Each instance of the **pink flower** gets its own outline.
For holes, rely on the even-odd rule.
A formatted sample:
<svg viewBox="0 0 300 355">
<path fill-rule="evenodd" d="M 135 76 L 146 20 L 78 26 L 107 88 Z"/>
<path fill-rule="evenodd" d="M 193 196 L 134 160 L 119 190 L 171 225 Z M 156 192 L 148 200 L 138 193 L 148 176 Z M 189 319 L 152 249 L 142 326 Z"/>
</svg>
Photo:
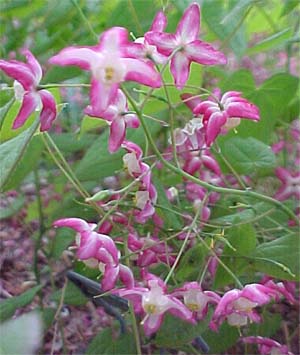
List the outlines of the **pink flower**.
<svg viewBox="0 0 300 355">
<path fill-rule="evenodd" d="M 146 60 L 151 60 L 155 63 L 160 64 L 164 64 L 168 58 L 164 55 L 158 52 L 156 46 L 149 43 L 145 37 L 139 37 L 133 43 L 129 43 L 126 47 L 126 53 L 129 57 L 138 58 Z M 166 28 L 167 20 L 163 12 L 159 11 L 155 17 L 151 26 L 150 31 L 162 32 Z"/>
<path fill-rule="evenodd" d="M 128 236 L 128 249 L 132 252 L 136 252 L 136 262 L 138 267 L 144 267 L 148 266 L 162 262 L 168 265 L 172 265 L 175 259 L 171 254 L 172 252 L 171 248 L 167 246 L 164 242 L 160 241 L 158 238 L 149 236 L 141 238 L 134 232 L 130 232 Z"/>
<path fill-rule="evenodd" d="M 155 211 L 154 204 L 156 203 L 157 199 L 157 192 L 153 184 L 151 182 L 147 190 L 141 189 L 136 192 L 135 199 L 137 210 L 134 211 L 135 219 L 138 223 L 140 223 L 144 224 L 148 219 L 154 215 Z"/>
<path fill-rule="evenodd" d="M 128 153 L 123 156 L 123 163 L 129 174 L 131 176 L 135 178 L 140 178 L 143 188 L 147 190 L 150 188 L 151 180 L 151 172 L 150 167 L 146 164 L 142 162 L 142 155 L 143 153 L 141 148 L 136 144 L 132 142 L 128 141 L 123 141 L 122 147 L 126 149 Z"/>
<path fill-rule="evenodd" d="M 278 292 L 270 288 L 260 284 L 247 284 L 242 290 L 234 289 L 225 293 L 218 304 L 211 321 L 210 326 L 213 330 L 217 330 L 220 324 L 226 319 L 227 319 L 228 324 L 239 327 L 247 324 L 249 320 L 257 323 L 261 321 L 259 314 L 254 309 L 255 307 L 263 305 L 270 302 L 272 298 L 278 297 Z"/>
<path fill-rule="evenodd" d="M 259 351 L 261 355 L 293 355 L 293 353 L 289 351 L 287 346 L 283 345 L 272 339 L 258 336 L 248 336 L 250 337 L 245 337 L 241 338 L 242 341 L 246 343 L 258 344 Z"/>
<path fill-rule="evenodd" d="M 211 291 L 203 291 L 200 285 L 196 282 L 186 282 L 182 288 L 177 289 L 172 292 L 172 295 L 176 297 L 183 297 L 184 303 L 191 311 L 196 313 L 196 319 L 200 320 L 204 318 L 207 314 L 208 310 L 208 304 L 211 303 L 218 304 L 221 298 L 220 296 L 215 293 Z"/>
<path fill-rule="evenodd" d="M 203 122 L 205 133 L 207 146 L 211 145 L 220 133 L 223 134 L 229 130 L 239 125 L 241 118 L 251 119 L 257 121 L 260 119 L 258 108 L 254 105 L 242 97 L 240 92 L 233 91 L 229 91 L 221 97 L 219 102 L 214 101 L 213 99 L 209 99 L 198 104 L 193 111 L 195 115 L 201 115 Z"/>
<path fill-rule="evenodd" d="M 191 61 L 206 65 L 226 64 L 226 59 L 223 53 L 216 50 L 209 44 L 198 39 L 200 27 L 200 9 L 198 4 L 192 3 L 184 13 L 177 27 L 175 34 L 171 34 L 156 30 L 147 32 L 145 35 L 146 40 L 157 47 L 158 51 L 164 55 L 169 56 L 173 53 L 175 53 L 171 59 L 171 72 L 175 80 L 175 83 L 178 89 L 182 89 L 188 79 Z"/>
<path fill-rule="evenodd" d="M 298 200 L 300 199 L 300 171 L 293 173 L 282 167 L 278 167 L 275 171 L 277 177 L 278 177 L 282 184 L 278 191 L 276 193 L 274 197 L 275 198 L 281 201 L 288 199 L 293 196 Z"/>
<path fill-rule="evenodd" d="M 83 220 L 78 218 L 66 218 L 58 220 L 53 223 L 53 227 L 68 227 L 74 229 L 78 234 L 76 235 L 77 253 L 77 257 L 85 263 L 88 267 L 97 268 L 103 273 L 102 286 L 103 291 L 107 291 L 114 287 L 118 277 L 126 286 L 131 287 L 134 285 L 134 279 L 131 270 L 126 266 L 119 263 L 119 258 L 120 254 L 113 240 L 109 236 L 95 232 L 96 224 L 90 224 Z"/>
<path fill-rule="evenodd" d="M 98 115 L 107 108 L 117 94 L 117 91 L 121 82 L 129 80 L 135 81 L 148 86 L 156 88 L 161 86 L 161 80 L 160 76 L 155 70 L 152 63 L 145 62 L 134 58 L 126 58 L 127 34 L 127 29 L 120 27 L 114 27 L 102 33 L 98 45 L 91 47 L 68 47 L 64 49 L 58 54 L 50 59 L 50 63 L 64 66 L 67 65 L 75 65 L 82 69 L 91 71 L 92 77 L 91 84 L 90 99 L 93 112 Z"/>
<path fill-rule="evenodd" d="M 3 60 L 0 60 L 0 69 L 4 71 L 9 76 L 15 79 L 14 85 L 15 95 L 16 99 L 22 102 L 22 104 L 19 112 L 13 123 L 13 129 L 16 129 L 24 125 L 29 116 L 35 111 L 41 111 L 40 115 L 41 131 L 46 131 L 50 129 L 52 122 L 56 117 L 56 106 L 54 98 L 50 92 L 46 90 L 37 90 L 42 77 L 42 68 L 32 53 L 28 50 L 23 50 L 22 53 L 26 57 L 27 63 L 14 60 L 7 61 Z"/>
<path fill-rule="evenodd" d="M 94 112 L 92 107 L 88 106 L 85 111 L 86 114 L 96 117 L 100 117 L 106 120 L 110 125 L 110 132 L 108 148 L 111 153 L 115 152 L 119 149 L 125 138 L 126 132 L 126 127 L 133 128 L 138 128 L 140 123 L 138 117 L 134 114 L 128 113 L 128 107 L 125 95 L 121 90 L 117 90 L 117 95 L 113 98 L 111 103 L 106 110 L 101 113 Z"/>
<path fill-rule="evenodd" d="M 124 289 L 120 289 L 115 291 L 118 295 L 127 299 L 132 302 L 136 313 L 140 314 L 145 317 L 142 322 L 146 336 L 150 336 L 154 333 L 157 332 L 163 321 L 165 312 L 169 312 L 173 315 L 191 323 L 194 323 L 192 312 L 178 300 L 178 299 L 167 293 L 166 285 L 162 280 L 150 274 L 146 277 L 147 283 L 147 287 L 135 287 Z"/>
</svg>

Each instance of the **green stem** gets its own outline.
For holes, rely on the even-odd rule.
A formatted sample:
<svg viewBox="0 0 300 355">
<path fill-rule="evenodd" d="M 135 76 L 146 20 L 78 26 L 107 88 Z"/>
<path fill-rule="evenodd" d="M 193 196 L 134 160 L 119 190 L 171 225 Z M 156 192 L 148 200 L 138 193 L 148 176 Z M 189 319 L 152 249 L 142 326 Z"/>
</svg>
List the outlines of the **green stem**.
<svg viewBox="0 0 300 355">
<path fill-rule="evenodd" d="M 88 30 L 98 43 L 98 41 L 99 40 L 98 36 L 93 29 L 87 18 L 80 7 L 77 2 L 77 0 L 71 0 L 72 3 L 77 10 L 81 18 L 86 26 Z"/>
<path fill-rule="evenodd" d="M 168 274 L 165 279 L 165 283 L 169 283 L 168 282 L 178 264 L 186 246 L 188 241 L 190 237 L 190 235 L 200 215 L 204 204 L 206 199 L 204 198 L 200 207 L 197 211 L 191 224 L 189 227 L 188 231 L 177 256 Z"/>
<path fill-rule="evenodd" d="M 267 203 L 272 204 L 280 209 L 288 215 L 291 219 L 295 220 L 297 224 L 300 224 L 297 216 L 286 206 L 279 201 L 274 199 L 271 197 L 252 191 L 248 189 L 244 190 L 240 190 L 228 188 L 221 187 L 210 184 L 195 177 L 191 175 L 179 168 L 173 165 L 164 158 L 157 147 L 144 119 L 143 115 L 141 111 L 137 106 L 135 102 L 128 93 L 126 89 L 123 87 L 124 92 L 139 118 L 142 126 L 144 130 L 146 136 L 153 150 L 157 157 L 162 163 L 165 167 L 169 169 L 175 173 L 205 188 L 209 191 L 213 191 L 225 194 L 228 194 L 256 199 Z"/>
</svg>

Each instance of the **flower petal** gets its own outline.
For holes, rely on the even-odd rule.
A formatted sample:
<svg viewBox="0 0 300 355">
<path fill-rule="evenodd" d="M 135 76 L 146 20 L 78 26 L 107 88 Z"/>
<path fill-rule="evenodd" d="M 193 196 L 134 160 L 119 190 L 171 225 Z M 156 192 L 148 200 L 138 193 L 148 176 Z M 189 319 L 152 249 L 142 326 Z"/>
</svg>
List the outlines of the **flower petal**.
<svg viewBox="0 0 300 355">
<path fill-rule="evenodd" d="M 212 114 L 207 122 L 207 125 L 205 130 L 206 132 L 206 143 L 208 147 L 213 143 L 221 131 L 222 126 L 226 123 L 227 118 L 225 112 L 221 113 L 222 112 L 216 112 Z"/>
<path fill-rule="evenodd" d="M 121 60 L 124 64 L 126 68 L 126 73 L 125 80 L 130 80 L 155 88 L 159 88 L 162 84 L 160 75 L 154 68 L 153 64 L 143 62 L 143 61 L 131 58 L 122 58 Z"/>
<path fill-rule="evenodd" d="M 178 40 L 174 34 L 165 33 L 150 31 L 145 34 L 145 38 L 147 42 L 156 46 L 158 51 L 163 54 L 167 56 L 169 56 L 173 51 L 173 50 L 179 46 Z"/>
<path fill-rule="evenodd" d="M 187 57 L 183 52 L 179 52 L 174 55 L 174 56 L 171 61 L 171 64 L 170 69 L 175 81 L 175 84 L 178 89 L 182 89 L 188 79 L 190 68 L 190 61 Z"/>
<path fill-rule="evenodd" d="M 25 90 L 31 90 L 34 85 L 35 81 L 35 78 L 29 66 L 24 63 L 17 61 L 9 61 L 1 60 L 0 58 L 0 69 L 4 71 L 6 75 L 7 75 L 16 80 L 22 85 Z"/>
<path fill-rule="evenodd" d="M 127 44 L 128 40 L 128 32 L 125 28 L 121 27 L 113 27 L 108 30 L 104 32 L 103 33 L 100 38 L 99 50 L 106 51 L 112 53 L 120 53 L 121 47 L 126 44 Z"/>
<path fill-rule="evenodd" d="M 40 90 L 39 93 L 43 106 L 43 108 L 40 115 L 41 129 L 39 130 L 44 131 L 46 131 L 50 129 L 53 121 L 56 117 L 56 105 L 55 100 L 53 96 L 49 91 L 45 90 Z"/>
<path fill-rule="evenodd" d="M 92 78 L 90 93 L 90 98 L 92 109 L 93 112 L 95 116 L 101 117 L 101 113 L 107 109 L 114 97 L 117 93 L 118 88 L 118 84 L 106 85 L 104 85 L 99 81 L 94 78 Z"/>
<path fill-rule="evenodd" d="M 102 279 L 101 284 L 102 289 L 104 292 L 110 290 L 115 287 L 115 285 L 119 275 L 119 266 L 115 267 L 111 267 L 110 265 L 106 265 L 104 274 Z"/>
<path fill-rule="evenodd" d="M 62 50 L 56 55 L 49 59 L 49 63 L 64 66 L 72 65 L 77 66 L 84 70 L 89 70 L 96 65 L 100 58 L 101 58 L 101 54 L 97 53 L 93 47 L 67 47 Z"/>
<path fill-rule="evenodd" d="M 71 228 L 80 233 L 83 232 L 91 231 L 91 227 L 90 226 L 87 222 L 82 219 L 78 218 L 63 218 L 65 219 L 60 219 L 55 221 L 53 224 L 54 227 L 67 227 Z"/>
<path fill-rule="evenodd" d="M 36 108 L 38 104 L 38 99 L 36 94 L 34 93 L 29 92 L 24 95 L 22 105 L 18 114 L 13 123 L 12 129 L 16 129 L 24 125 L 24 124 L 30 115 Z"/>
<path fill-rule="evenodd" d="M 165 29 L 167 25 L 167 19 L 165 15 L 162 11 L 159 11 L 156 15 L 154 19 L 150 28 L 150 31 L 163 32 Z"/>
<path fill-rule="evenodd" d="M 182 17 L 177 27 L 176 34 L 177 35 L 181 37 L 181 39 L 184 43 L 188 43 L 196 39 L 199 33 L 200 27 L 200 8 L 198 4 L 194 3 L 187 8 Z"/>
<path fill-rule="evenodd" d="M 212 65 L 219 64 L 223 65 L 227 63 L 227 59 L 223 53 L 215 49 L 209 44 L 205 42 L 199 40 L 195 40 L 185 46 L 185 52 L 188 56 L 191 61 L 194 61 L 200 64 L 207 65 Z"/>
<path fill-rule="evenodd" d="M 126 132 L 126 125 L 124 119 L 118 117 L 112 121 L 110 128 L 110 133 L 108 147 L 110 153 L 116 152 L 121 146 L 124 140 Z"/>
<path fill-rule="evenodd" d="M 27 63 L 35 77 L 35 84 L 37 85 L 40 81 L 42 77 L 42 69 L 39 63 L 32 53 L 28 50 L 24 50 L 23 49 L 22 54 L 26 56 Z"/>
<path fill-rule="evenodd" d="M 152 315 L 149 315 L 144 323 L 144 331 L 146 336 L 149 337 L 159 329 L 162 323 L 164 315 L 162 314 L 157 314 L 159 315 L 154 314 L 150 314 Z"/>
</svg>

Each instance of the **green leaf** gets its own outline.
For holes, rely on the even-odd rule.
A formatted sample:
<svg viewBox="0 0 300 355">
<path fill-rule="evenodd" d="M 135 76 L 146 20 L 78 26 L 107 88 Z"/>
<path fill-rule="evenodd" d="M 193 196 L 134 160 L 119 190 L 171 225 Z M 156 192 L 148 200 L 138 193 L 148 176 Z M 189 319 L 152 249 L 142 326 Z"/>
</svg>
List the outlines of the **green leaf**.
<svg viewBox="0 0 300 355">
<path fill-rule="evenodd" d="M 172 211 L 174 209 L 173 208 L 166 195 L 163 185 L 160 180 L 156 177 L 152 176 L 152 182 L 153 182 L 156 188 L 158 196 L 158 199 L 157 204 L 163 207 L 158 207 L 156 208 L 160 211 L 160 215 L 163 217 L 164 223 L 164 227 L 168 229 L 177 230 L 181 229 L 183 225 L 182 224 L 182 220 L 180 216 Z"/>
<path fill-rule="evenodd" d="M 256 235 L 255 230 L 251 224 L 244 224 L 242 225 L 235 226 L 227 230 L 226 238 L 228 242 L 225 246 L 221 257 L 223 261 L 236 276 L 240 276 L 248 265 L 248 259 L 242 257 L 244 256 L 248 257 L 251 252 L 255 249 L 256 245 Z M 217 270 L 214 282 L 214 286 L 218 288 L 234 282 L 234 280 L 227 270 L 226 271 L 220 263 Z M 238 218 L 233 222 L 238 224 Z"/>
<path fill-rule="evenodd" d="M 43 329 L 41 315 L 37 312 L 30 312 L 19 317 L 5 322 L 1 324 L 0 329 L 1 338 L 0 347 L 0 355 L 12 355 L 35 354 L 37 349 L 40 345 L 43 334 Z"/>
<path fill-rule="evenodd" d="M 98 180 L 108 176 L 114 175 L 118 170 L 122 169 L 123 164 L 122 161 L 122 157 L 125 151 L 121 149 L 117 152 L 113 154 L 109 154 L 107 149 L 108 139 L 108 131 L 106 131 L 100 135 L 90 148 L 87 151 L 83 158 L 78 165 L 75 172 L 79 180 L 86 181 Z M 144 134 L 142 128 L 131 130 L 127 133 L 127 139 L 143 147 L 145 144 Z M 155 135 L 161 128 L 157 123 L 148 124 L 150 132 Z"/>
<path fill-rule="evenodd" d="M 60 228 L 56 230 L 56 234 L 52 244 L 51 253 L 52 257 L 57 260 L 58 259 L 59 259 L 61 255 L 74 240 L 75 232 L 67 228 Z"/>
<path fill-rule="evenodd" d="M 211 31 L 215 33 L 221 40 L 229 40 L 229 44 L 231 48 L 237 56 L 242 56 L 242 55 L 246 49 L 247 44 L 244 25 L 243 23 L 238 29 L 239 23 L 243 17 L 246 7 L 249 5 L 247 0 L 242 0 L 246 5 L 241 7 L 241 11 L 238 11 L 238 15 L 234 16 L 230 21 L 223 22 L 227 15 L 231 17 L 229 13 L 238 7 L 239 2 L 232 0 L 224 2 L 225 1 L 217 1 L 217 11 L 216 8 L 216 0 L 207 0 L 203 2 L 201 12 L 204 19 L 208 25 Z"/>
<path fill-rule="evenodd" d="M 0 209 L 0 220 L 10 217 L 14 215 L 24 206 L 25 202 L 25 197 L 21 195 L 14 199 L 12 203 L 9 204 L 9 206 Z"/>
<path fill-rule="evenodd" d="M 11 317 L 12 317 L 17 309 L 25 306 L 32 302 L 33 299 L 37 293 L 38 292 L 42 289 L 41 285 L 32 288 L 28 290 L 22 294 L 5 300 L 0 303 L 0 321 L 2 322 Z"/>
<path fill-rule="evenodd" d="M 246 95 L 251 93 L 256 89 L 255 82 L 253 75 L 250 71 L 245 69 L 242 69 L 235 72 L 228 77 L 225 81 L 221 83 L 220 87 L 221 87 L 223 92 L 234 90 L 239 91 Z"/>
<path fill-rule="evenodd" d="M 73 133 L 63 133 L 59 134 L 51 134 L 51 137 L 59 149 L 60 150 L 65 153 L 72 153 L 88 149 L 93 143 L 96 139 L 99 139 L 99 136 L 95 134 L 87 134 L 77 135 Z"/>
<path fill-rule="evenodd" d="M 282 11 L 280 16 L 282 17 L 287 15 L 292 11 L 293 11 L 295 7 L 299 6 L 299 1 L 297 0 L 285 0 L 285 2 L 283 6 Z"/>
<path fill-rule="evenodd" d="M 184 345 L 191 342 L 194 338 L 202 334 L 208 327 L 210 317 L 208 316 L 203 320 L 195 325 L 193 325 L 180 319 L 167 314 L 164 319 L 163 323 L 156 335 L 154 341 L 157 346 L 162 347 L 174 349 L 175 348 L 179 348 Z"/>
<path fill-rule="evenodd" d="M 176 273 L 176 278 L 180 282 L 189 281 L 193 281 L 198 277 L 200 270 L 199 265 L 203 265 L 206 256 L 208 252 L 206 248 L 201 244 L 197 244 L 185 252 L 180 262 L 178 269 Z"/>
<path fill-rule="evenodd" d="M 299 263 L 300 259 L 300 251 L 299 236 L 295 233 L 278 238 L 270 242 L 263 243 L 258 246 L 255 251 L 250 255 L 254 262 L 253 266 L 254 269 L 276 278 L 287 280 L 299 280 L 300 274 L 300 267 Z"/>
<path fill-rule="evenodd" d="M 261 41 L 257 43 L 252 47 L 251 47 L 247 50 L 247 54 L 249 55 L 257 53 L 259 53 L 273 49 L 274 49 L 285 44 L 287 40 L 291 38 L 293 34 L 293 30 L 291 28 L 287 28 L 283 30 L 275 33 Z"/>
<path fill-rule="evenodd" d="M 1 129 L 4 120 L 8 112 L 13 104 L 15 100 L 14 96 L 13 98 L 10 99 L 4 106 L 0 108 L 0 127 Z"/>
<path fill-rule="evenodd" d="M 210 354 L 221 354 L 225 353 L 226 354 L 228 349 L 235 345 L 237 341 L 240 336 L 239 331 L 237 327 L 233 327 L 224 322 L 220 327 L 217 333 L 210 330 L 207 331 L 202 334 L 203 337 L 209 346 L 210 348 Z"/>
<path fill-rule="evenodd" d="M 242 174 L 256 174 L 263 170 L 268 169 L 273 169 L 276 164 L 276 159 L 274 154 L 270 147 L 256 139 L 251 137 L 246 138 L 234 137 L 224 143 L 223 149 L 223 153 L 226 158 L 230 163 L 237 173 Z"/>
<path fill-rule="evenodd" d="M 116 339 L 111 328 L 106 328 L 94 337 L 88 347 L 85 353 L 87 355 L 119 355 L 123 354 L 125 355 L 132 354 L 136 354 L 136 347 L 133 334 L 128 333 L 120 334 Z"/>
<path fill-rule="evenodd" d="M 43 151 L 43 145 L 40 134 L 32 137 L 21 160 L 19 160 L 13 173 L 3 188 L 4 191 L 6 191 L 17 188 L 27 175 L 37 167 L 39 163 L 41 155 Z"/>
<path fill-rule="evenodd" d="M 31 127 L 22 133 L 18 136 L 0 145 L 0 159 L 2 166 L 0 177 L 0 188 L 2 188 L 8 180 L 15 169 L 19 161 L 20 161 L 26 150 L 32 137 L 37 129 L 38 121 L 36 121 Z"/>
<path fill-rule="evenodd" d="M 78 306 L 86 304 L 87 300 L 86 296 L 80 291 L 80 289 L 71 282 L 68 282 L 65 291 L 64 299 L 64 303 L 70 305 Z M 51 300 L 58 302 L 60 302 L 62 295 L 62 290 L 58 290 L 51 295 Z"/>
</svg>

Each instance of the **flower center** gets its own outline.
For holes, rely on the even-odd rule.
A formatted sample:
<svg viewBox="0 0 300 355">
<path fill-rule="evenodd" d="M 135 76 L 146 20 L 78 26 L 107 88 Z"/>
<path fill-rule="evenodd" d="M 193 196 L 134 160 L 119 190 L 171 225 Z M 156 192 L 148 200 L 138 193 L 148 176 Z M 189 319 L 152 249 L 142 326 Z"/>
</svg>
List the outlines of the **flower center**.
<svg viewBox="0 0 300 355">
<path fill-rule="evenodd" d="M 108 81 L 112 81 L 114 77 L 115 72 L 114 69 L 115 68 L 110 67 L 106 67 L 105 70 L 105 80 Z"/>
<path fill-rule="evenodd" d="M 194 303 L 187 303 L 186 305 L 191 311 L 196 312 L 200 310 L 200 306 L 198 304 Z"/>
<path fill-rule="evenodd" d="M 151 314 L 155 314 L 157 310 L 157 309 L 156 305 L 152 304 L 146 304 L 144 307 L 144 308 L 146 312 L 146 313 Z"/>
</svg>

